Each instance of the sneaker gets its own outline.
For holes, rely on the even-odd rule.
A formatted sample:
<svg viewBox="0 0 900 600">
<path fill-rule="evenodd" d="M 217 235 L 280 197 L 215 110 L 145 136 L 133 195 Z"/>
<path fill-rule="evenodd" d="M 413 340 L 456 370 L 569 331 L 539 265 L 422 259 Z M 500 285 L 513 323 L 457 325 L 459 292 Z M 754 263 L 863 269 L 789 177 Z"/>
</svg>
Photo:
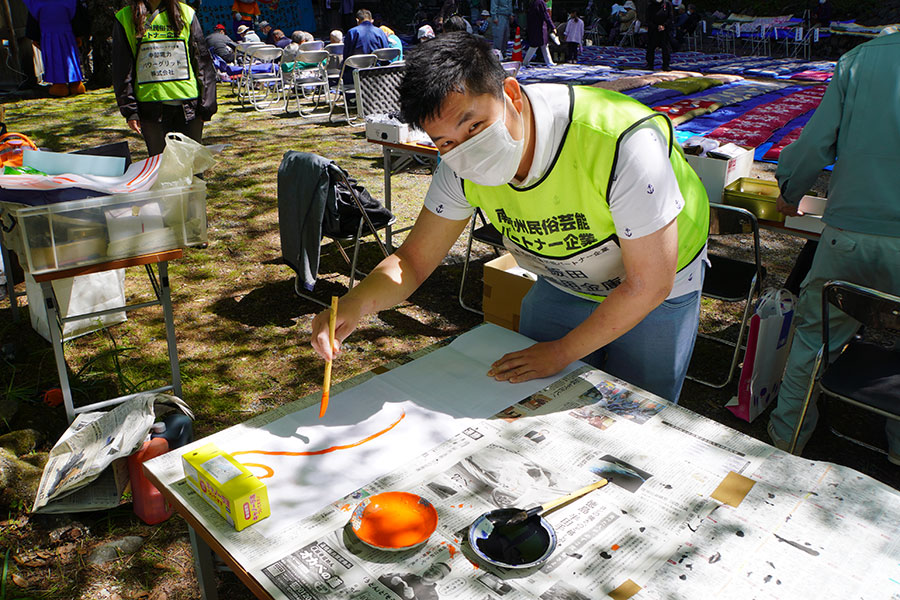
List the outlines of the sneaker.
<svg viewBox="0 0 900 600">
<path fill-rule="evenodd" d="M 786 452 L 789 452 L 790 445 L 790 441 L 781 440 L 776 434 L 770 420 L 767 426 L 767 432 L 773 445 L 777 448 Z M 801 455 L 805 447 L 805 445 L 808 440 L 803 440 L 801 437 L 798 441 L 794 454 L 798 456 Z M 899 461 L 900 457 L 897 457 Z"/>
</svg>

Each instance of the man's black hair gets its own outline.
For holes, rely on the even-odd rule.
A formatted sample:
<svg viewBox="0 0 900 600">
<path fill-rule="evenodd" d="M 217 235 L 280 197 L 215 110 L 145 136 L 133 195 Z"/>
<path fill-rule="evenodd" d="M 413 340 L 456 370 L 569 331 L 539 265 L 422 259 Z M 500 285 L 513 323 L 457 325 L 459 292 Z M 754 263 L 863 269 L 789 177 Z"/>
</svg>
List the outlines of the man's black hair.
<svg viewBox="0 0 900 600">
<path fill-rule="evenodd" d="M 443 33 L 449 33 L 457 31 L 467 31 L 466 21 L 461 16 L 457 15 L 453 15 L 444 23 L 443 28 Z"/>
<path fill-rule="evenodd" d="M 356 19 L 359 21 L 372 21 L 373 17 L 371 13 L 368 9 L 359 9 L 356 14 Z"/>
<path fill-rule="evenodd" d="M 507 75 L 488 42 L 483 38 L 464 32 L 453 32 L 444 34 L 411 50 L 406 57 L 406 65 L 400 89 L 401 114 L 405 122 L 421 127 L 422 122 L 438 115 L 446 98 L 453 92 L 476 94 L 491 94 L 500 99 L 503 94 L 503 83 Z"/>
</svg>

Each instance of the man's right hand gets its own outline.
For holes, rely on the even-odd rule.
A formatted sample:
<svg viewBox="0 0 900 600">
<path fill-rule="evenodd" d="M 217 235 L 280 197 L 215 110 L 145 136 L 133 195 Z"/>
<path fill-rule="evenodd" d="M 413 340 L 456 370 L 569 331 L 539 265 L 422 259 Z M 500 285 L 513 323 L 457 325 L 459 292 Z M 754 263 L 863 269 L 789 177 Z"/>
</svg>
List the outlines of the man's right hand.
<svg viewBox="0 0 900 600">
<path fill-rule="evenodd" d="M 142 132 L 140 121 L 136 119 L 131 119 L 127 121 L 127 123 L 129 128 L 133 131 L 141 136 Z"/>
<path fill-rule="evenodd" d="M 335 324 L 335 340 L 333 349 L 329 347 L 329 308 L 316 315 L 312 322 L 311 345 L 318 355 L 325 360 L 332 360 L 336 355 L 340 354 L 342 341 L 356 329 L 360 316 L 353 308 L 352 304 L 348 301 L 343 303 L 339 302 L 338 312 Z"/>
<path fill-rule="evenodd" d="M 803 213 L 799 211 L 799 207 L 788 203 L 780 194 L 776 202 L 776 207 L 779 212 L 787 216 L 801 216 Z"/>
</svg>

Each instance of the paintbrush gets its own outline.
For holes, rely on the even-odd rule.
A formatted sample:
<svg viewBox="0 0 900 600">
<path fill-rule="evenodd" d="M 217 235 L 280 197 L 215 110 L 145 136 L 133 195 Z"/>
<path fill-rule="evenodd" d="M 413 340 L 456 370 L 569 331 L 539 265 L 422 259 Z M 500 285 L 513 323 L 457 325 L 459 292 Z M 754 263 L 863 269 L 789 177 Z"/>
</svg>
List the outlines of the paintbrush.
<svg viewBox="0 0 900 600">
<path fill-rule="evenodd" d="M 589 493 L 594 490 L 604 486 L 609 482 L 605 479 L 601 479 L 593 483 L 567 495 L 556 499 L 541 505 L 536 506 L 513 513 L 507 520 L 505 524 L 510 525 L 520 523 L 535 515 L 542 514 L 558 507 Z"/>
<path fill-rule="evenodd" d="M 319 419 L 323 417 L 327 410 L 329 399 L 333 358 L 326 361 L 325 366 L 322 396 L 320 403 Z M 329 315 L 329 344 L 332 351 L 332 358 L 334 355 L 334 347 L 336 318 L 338 307 L 338 297 L 333 295 Z"/>
</svg>

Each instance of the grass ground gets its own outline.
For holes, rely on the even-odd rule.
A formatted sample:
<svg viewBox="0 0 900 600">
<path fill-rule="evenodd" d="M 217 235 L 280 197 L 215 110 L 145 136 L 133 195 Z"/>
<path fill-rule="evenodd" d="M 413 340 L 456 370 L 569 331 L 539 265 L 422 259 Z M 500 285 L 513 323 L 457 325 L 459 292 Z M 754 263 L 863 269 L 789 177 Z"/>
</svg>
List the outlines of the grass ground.
<svg viewBox="0 0 900 600">
<path fill-rule="evenodd" d="M 276 171 L 285 150 L 304 150 L 332 157 L 379 197 L 382 191 L 381 148 L 366 142 L 360 128 L 241 108 L 223 85 L 218 114 L 205 130 L 204 143 L 229 145 L 207 174 L 209 246 L 185 250 L 184 258 L 170 265 L 184 397 L 196 413 L 195 434 L 201 437 L 318 390 L 323 367 L 308 345 L 309 323 L 319 307 L 294 295 L 291 269 L 281 263 L 277 212 Z M 154 528 L 141 524 L 127 504 L 108 512 L 58 516 L 30 515 L 21 504 L 0 508 L 8 518 L 0 524 L 0 555 L 8 551 L 9 574 L 5 598 L 55 599 L 144 598 L 198 598 L 185 524 L 178 516 Z M 408 302 L 365 320 L 334 367 L 333 379 L 339 381 L 473 327 L 481 318 L 460 308 L 456 296 L 465 246 L 459 241 L 444 264 Z M 168 380 L 162 317 L 153 309 L 133 312 L 127 322 L 65 344 L 77 403 L 128 392 L 128 382 L 144 381 L 154 387 Z M 6 105 L 9 129 L 27 133 L 43 148 L 62 152 L 127 138 L 134 158 L 146 156 L 143 141 L 127 131 L 110 90 L 98 90 L 76 98 L 23 100 Z M 18 344 L 19 359 L 0 363 L 0 378 L 8 398 L 18 398 L 18 410 L 0 423 L 0 433 L 33 427 L 45 436 L 37 451 L 47 451 L 66 426 L 62 408 L 50 409 L 37 402 L 39 392 L 58 385 L 52 351 L 25 320 L 13 325 L 8 304 L 0 308 L 0 341 Z M 898 470 L 876 456 L 851 448 L 820 431 L 807 448 L 808 457 L 844 463 L 898 487 Z M 765 439 L 765 415 L 751 425 L 736 420 L 722 405 L 735 393 L 736 385 L 717 391 L 687 382 L 681 404 L 760 439 Z M 393 177 L 394 205 L 400 227 L 414 221 L 430 178 L 424 166 Z M 768 285 L 781 285 L 801 244 L 795 238 L 765 234 L 763 259 L 769 270 Z M 101 567 L 88 566 L 86 558 L 97 545 L 129 534 L 145 538 L 140 550 Z M 325 247 L 317 292 L 323 299 L 343 291 L 345 267 L 336 251 Z M 705 299 L 701 329 L 735 331 L 736 309 Z M 723 369 L 721 349 L 699 341 L 693 368 L 708 373 Z M 250 597 L 233 575 L 220 574 L 220 598 L 239 599 Z M 125 289 L 130 300 L 149 295 L 141 278 L 129 275 Z M 468 287 L 471 303 L 479 304 L 480 259 Z M 373 244 L 366 245 L 364 259 L 371 265 L 378 256 Z M 877 432 L 878 425 L 853 419 L 856 425 Z M 757 174 L 771 179 L 771 168 L 763 167 Z M 736 253 L 746 240 L 731 244 Z M 122 358 L 118 374 L 113 357 Z M 479 259 L 492 256 L 478 248 Z"/>
</svg>

